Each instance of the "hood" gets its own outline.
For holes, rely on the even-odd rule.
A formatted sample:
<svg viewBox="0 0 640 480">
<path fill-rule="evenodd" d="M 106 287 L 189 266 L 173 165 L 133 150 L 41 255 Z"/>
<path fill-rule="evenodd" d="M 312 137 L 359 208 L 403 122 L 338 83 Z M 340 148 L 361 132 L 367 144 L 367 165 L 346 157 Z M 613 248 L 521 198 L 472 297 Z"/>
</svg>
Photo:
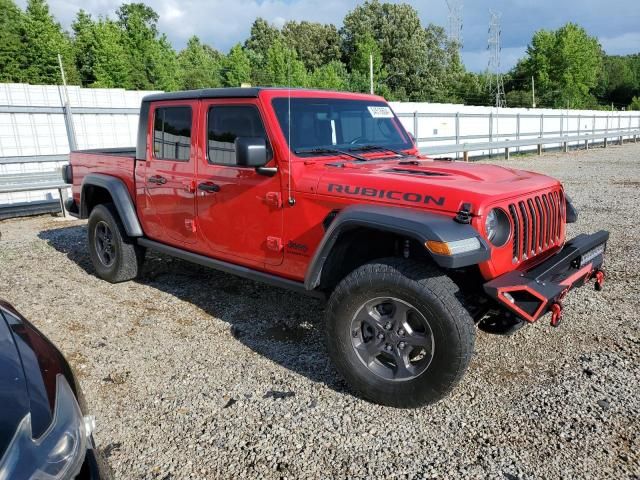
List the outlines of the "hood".
<svg viewBox="0 0 640 480">
<path fill-rule="evenodd" d="M 0 412 L 0 458 L 2 457 L 20 422 L 30 409 L 30 404 L 24 372 L 20 358 L 10 330 L 0 310 L 0 403 L 1 407 Z"/>
<path fill-rule="evenodd" d="M 7 303 L 0 301 L 0 406 L 0 458 L 4 452 L 12 438 L 19 423 L 27 413 L 31 413 L 31 425 L 34 438 L 38 438 L 51 424 L 55 404 L 56 386 L 56 378 L 58 374 L 64 375 L 77 397 L 77 385 L 70 367 L 62 355 L 50 341 Z"/>
<path fill-rule="evenodd" d="M 365 162 L 328 162 L 317 165 L 322 169 L 316 193 L 341 197 L 347 197 L 392 204 L 415 207 L 419 204 L 426 208 L 451 212 L 457 212 L 465 202 L 471 204 L 474 211 L 481 214 L 482 207 L 496 202 L 542 190 L 549 189 L 561 185 L 557 180 L 537 173 L 484 164 L 416 159 L 372 160 Z"/>
</svg>

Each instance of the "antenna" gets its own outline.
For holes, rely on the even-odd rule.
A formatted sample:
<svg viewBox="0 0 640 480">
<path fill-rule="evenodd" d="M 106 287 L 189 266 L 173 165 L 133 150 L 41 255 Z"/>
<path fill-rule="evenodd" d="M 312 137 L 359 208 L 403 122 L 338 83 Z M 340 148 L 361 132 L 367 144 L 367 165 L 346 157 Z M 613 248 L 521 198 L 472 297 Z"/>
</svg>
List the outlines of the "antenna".
<svg viewBox="0 0 640 480">
<path fill-rule="evenodd" d="M 501 13 L 490 10 L 490 19 L 488 45 L 489 55 L 488 69 L 489 73 L 489 88 L 492 98 L 495 98 L 495 104 L 496 108 L 506 107 L 506 103 L 502 73 L 500 71 L 501 39 L 501 27 L 500 25 Z"/>
<path fill-rule="evenodd" d="M 288 188 L 288 203 L 290 206 L 294 206 L 296 202 L 292 194 L 292 186 L 291 182 L 292 178 L 292 168 L 291 151 L 292 147 L 291 140 L 291 125 L 292 121 L 291 114 L 291 88 L 290 65 L 290 60 L 291 50 L 287 47 L 287 72 L 288 94 L 288 120 L 287 124 L 288 128 Z"/>
<path fill-rule="evenodd" d="M 462 18 L 463 4 L 463 0 L 446 0 L 447 5 L 449 12 L 448 18 L 449 26 L 448 36 L 450 41 L 456 45 L 458 49 L 462 49 L 463 45 L 462 30 L 463 22 Z"/>
</svg>

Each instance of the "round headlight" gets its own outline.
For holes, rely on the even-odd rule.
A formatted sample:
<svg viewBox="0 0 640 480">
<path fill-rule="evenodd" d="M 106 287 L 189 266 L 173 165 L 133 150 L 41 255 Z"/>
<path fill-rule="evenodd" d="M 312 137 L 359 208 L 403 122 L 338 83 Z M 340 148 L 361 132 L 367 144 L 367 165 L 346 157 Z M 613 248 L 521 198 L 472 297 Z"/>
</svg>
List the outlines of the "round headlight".
<svg viewBox="0 0 640 480">
<path fill-rule="evenodd" d="M 508 216 L 502 209 L 494 208 L 487 215 L 485 221 L 485 231 L 488 239 L 494 246 L 499 247 L 503 246 L 507 241 L 510 235 L 511 228 Z"/>
</svg>

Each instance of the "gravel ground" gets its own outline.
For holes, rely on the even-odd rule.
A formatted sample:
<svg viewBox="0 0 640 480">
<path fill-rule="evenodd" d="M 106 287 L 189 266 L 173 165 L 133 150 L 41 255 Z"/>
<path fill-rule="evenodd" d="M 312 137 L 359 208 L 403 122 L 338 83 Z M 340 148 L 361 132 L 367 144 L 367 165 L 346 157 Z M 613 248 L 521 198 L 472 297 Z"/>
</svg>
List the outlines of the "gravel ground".
<svg viewBox="0 0 640 480">
<path fill-rule="evenodd" d="M 640 201 L 640 144 L 581 152 L 524 157 L 495 163 L 547 173 L 563 180 L 582 216 L 570 229 L 570 235 L 605 228 L 611 231 L 607 263 L 608 281 L 601 295 L 586 287 L 568 296 L 564 324 L 553 330 L 546 319 L 507 338 L 479 333 L 474 360 L 462 383 L 451 396 L 437 405 L 417 410 L 399 410 L 373 405 L 351 395 L 327 360 L 322 331 L 323 306 L 319 302 L 168 258 L 151 254 L 141 280 L 113 286 L 94 277 L 85 244 L 85 222 L 43 217 L 0 222 L 0 293 L 60 346 L 78 372 L 87 400 L 97 418 L 96 438 L 117 479 L 251 478 L 595 478 L 640 478 L 640 345 L 637 259 L 640 255 L 640 225 L 635 217 Z"/>
</svg>

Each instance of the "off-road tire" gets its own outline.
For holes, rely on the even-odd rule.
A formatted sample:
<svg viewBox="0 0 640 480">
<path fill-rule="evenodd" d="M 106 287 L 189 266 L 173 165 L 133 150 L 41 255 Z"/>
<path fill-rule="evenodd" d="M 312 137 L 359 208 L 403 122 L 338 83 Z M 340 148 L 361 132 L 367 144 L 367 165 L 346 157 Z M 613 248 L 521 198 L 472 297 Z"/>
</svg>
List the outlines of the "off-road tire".
<svg viewBox="0 0 640 480">
<path fill-rule="evenodd" d="M 459 290 L 456 284 L 436 266 L 409 260 L 394 258 L 384 258 L 362 265 L 344 278 L 333 291 L 326 309 L 326 330 L 328 351 L 337 369 L 351 388 L 365 398 L 376 403 L 401 408 L 415 408 L 436 402 L 444 397 L 458 384 L 468 367 L 474 349 L 475 329 L 473 320 L 458 298 Z M 414 307 L 414 314 L 423 316 L 428 322 L 433 338 L 433 348 L 431 360 L 426 369 L 413 378 L 402 380 L 390 380 L 377 375 L 363 362 L 352 342 L 352 337 L 356 337 L 352 322 L 367 302 L 378 297 L 393 297 Z"/>
<path fill-rule="evenodd" d="M 94 207 L 89 217 L 88 224 L 88 244 L 89 254 L 97 276 L 112 283 L 117 283 L 133 279 L 137 277 L 144 261 L 145 249 L 137 245 L 134 239 L 128 237 L 115 207 L 111 202 Z M 97 226 L 103 230 L 106 226 L 111 233 L 113 249 L 112 261 L 107 264 L 101 260 L 99 251 L 96 242 Z"/>
</svg>

